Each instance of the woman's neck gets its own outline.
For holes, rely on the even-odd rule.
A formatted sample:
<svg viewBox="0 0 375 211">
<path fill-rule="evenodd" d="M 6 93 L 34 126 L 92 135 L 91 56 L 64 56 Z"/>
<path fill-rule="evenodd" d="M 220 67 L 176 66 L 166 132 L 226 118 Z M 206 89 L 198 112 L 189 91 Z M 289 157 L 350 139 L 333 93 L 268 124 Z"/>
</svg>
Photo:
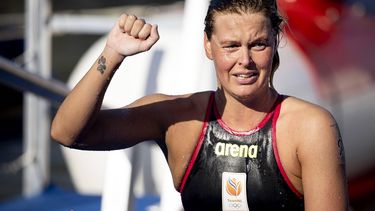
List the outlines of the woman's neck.
<svg viewBox="0 0 375 211">
<path fill-rule="evenodd" d="M 223 121 L 230 127 L 237 130 L 241 131 L 245 131 L 253 128 L 259 124 L 271 109 L 275 102 L 279 94 L 274 90 L 269 87 L 265 92 L 252 97 L 247 99 L 239 99 L 233 96 L 221 89 L 218 89 L 215 94 L 215 99 L 216 105 Z"/>
</svg>

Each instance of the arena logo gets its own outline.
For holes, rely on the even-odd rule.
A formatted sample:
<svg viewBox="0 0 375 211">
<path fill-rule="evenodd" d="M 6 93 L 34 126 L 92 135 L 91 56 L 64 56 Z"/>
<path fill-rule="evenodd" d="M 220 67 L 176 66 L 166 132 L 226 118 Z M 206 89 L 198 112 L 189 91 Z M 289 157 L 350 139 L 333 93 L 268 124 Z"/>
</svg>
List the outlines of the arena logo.
<svg viewBox="0 0 375 211">
<path fill-rule="evenodd" d="M 258 146 L 256 145 L 241 145 L 226 143 L 218 142 L 215 147 L 215 154 L 218 156 L 223 156 L 242 157 L 257 158 L 258 148 Z"/>
</svg>

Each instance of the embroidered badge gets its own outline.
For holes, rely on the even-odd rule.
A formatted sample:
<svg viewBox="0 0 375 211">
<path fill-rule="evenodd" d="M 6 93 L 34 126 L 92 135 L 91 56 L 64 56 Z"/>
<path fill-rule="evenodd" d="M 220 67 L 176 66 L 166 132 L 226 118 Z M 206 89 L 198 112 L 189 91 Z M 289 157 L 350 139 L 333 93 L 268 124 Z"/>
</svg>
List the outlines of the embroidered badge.
<svg viewBox="0 0 375 211">
<path fill-rule="evenodd" d="M 222 205 L 223 211 L 249 211 L 248 205 L 247 203 L 246 176 L 248 176 L 244 173 L 224 172 L 223 171 L 222 178 Z"/>
</svg>

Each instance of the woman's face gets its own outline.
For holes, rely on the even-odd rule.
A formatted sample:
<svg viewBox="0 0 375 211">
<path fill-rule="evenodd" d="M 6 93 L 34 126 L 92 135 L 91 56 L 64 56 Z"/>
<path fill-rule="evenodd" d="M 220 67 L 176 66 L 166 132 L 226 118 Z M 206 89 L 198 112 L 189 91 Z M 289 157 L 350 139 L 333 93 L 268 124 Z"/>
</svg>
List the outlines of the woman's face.
<svg viewBox="0 0 375 211">
<path fill-rule="evenodd" d="M 273 57 L 275 52 L 275 37 L 272 32 L 270 20 L 260 13 L 243 13 L 239 14 L 233 13 L 225 14 L 217 13 L 214 17 L 214 28 L 210 41 L 205 35 L 205 48 L 207 56 L 214 62 L 219 86 L 223 89 L 225 94 L 228 94 L 238 99 L 247 99 L 261 93 L 268 88 L 269 78 L 272 66 Z"/>
</svg>

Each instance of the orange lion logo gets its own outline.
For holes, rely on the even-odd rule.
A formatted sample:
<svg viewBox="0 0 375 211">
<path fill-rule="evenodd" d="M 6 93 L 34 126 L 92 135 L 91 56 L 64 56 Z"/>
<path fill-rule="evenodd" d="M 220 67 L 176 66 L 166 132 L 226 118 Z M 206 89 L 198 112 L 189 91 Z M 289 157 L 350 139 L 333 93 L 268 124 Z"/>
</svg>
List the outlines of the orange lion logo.
<svg viewBox="0 0 375 211">
<path fill-rule="evenodd" d="M 238 196 L 241 192 L 242 189 L 241 182 L 236 180 L 235 178 L 229 178 L 226 183 L 226 190 L 229 195 L 234 196 Z"/>
</svg>

